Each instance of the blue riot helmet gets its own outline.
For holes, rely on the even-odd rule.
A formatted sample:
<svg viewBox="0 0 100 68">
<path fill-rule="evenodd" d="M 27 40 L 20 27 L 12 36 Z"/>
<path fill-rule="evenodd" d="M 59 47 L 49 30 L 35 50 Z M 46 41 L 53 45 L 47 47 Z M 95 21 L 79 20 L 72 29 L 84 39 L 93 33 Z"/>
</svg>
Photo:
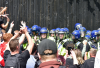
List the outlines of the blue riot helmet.
<svg viewBox="0 0 100 68">
<path fill-rule="evenodd" d="M 81 35 L 81 37 L 84 37 L 86 32 L 86 28 L 85 27 L 81 27 L 79 28 Z"/>
<path fill-rule="evenodd" d="M 49 31 L 47 27 L 41 27 L 47 30 L 48 32 L 46 33 L 49 33 Z"/>
<path fill-rule="evenodd" d="M 58 33 L 60 29 L 61 28 L 56 28 L 55 32 Z"/>
<path fill-rule="evenodd" d="M 33 27 L 32 25 L 32 29 L 33 35 L 38 35 L 40 31 L 39 27 L 37 25 L 34 25 Z"/>
<path fill-rule="evenodd" d="M 65 39 L 68 38 L 70 38 L 71 37 L 69 31 L 69 29 L 68 28 L 64 28 L 65 31 L 66 29 Z"/>
<path fill-rule="evenodd" d="M 43 28 L 40 30 L 41 38 L 43 39 L 47 37 L 48 30 L 46 29 L 48 28 Z"/>
<path fill-rule="evenodd" d="M 82 27 L 82 24 L 78 23 L 76 23 L 74 27 L 75 30 L 79 30 L 80 27 Z"/>
<path fill-rule="evenodd" d="M 86 35 L 90 35 L 91 37 L 91 32 L 92 31 L 88 30 L 86 31 Z"/>
<path fill-rule="evenodd" d="M 65 32 L 66 31 L 62 28 L 61 28 L 58 33 L 59 34 L 64 34 Z"/>
<path fill-rule="evenodd" d="M 64 30 L 67 32 L 65 33 L 69 33 L 69 29 L 68 28 L 64 28 Z"/>
<path fill-rule="evenodd" d="M 52 29 L 52 31 L 51 29 L 49 33 L 51 34 L 55 34 L 55 29 Z"/>
<path fill-rule="evenodd" d="M 85 39 L 90 40 L 91 38 L 91 36 L 90 35 L 86 35 L 85 38 Z"/>
<path fill-rule="evenodd" d="M 34 31 L 39 32 L 39 28 L 38 25 L 34 25 L 33 27 L 32 25 L 32 31 Z"/>
<path fill-rule="evenodd" d="M 32 32 L 31 28 L 27 28 L 27 30 L 30 36 L 32 36 Z"/>
<path fill-rule="evenodd" d="M 60 28 L 63 29 L 63 32 L 66 33 L 66 30 L 64 28 Z"/>
<path fill-rule="evenodd" d="M 46 27 L 45 29 L 44 26 L 40 31 L 41 35 L 42 33 L 46 33 L 47 35 L 48 31 Z"/>
<path fill-rule="evenodd" d="M 81 34 L 79 30 L 74 30 L 72 33 L 72 38 L 75 39 L 79 39 L 81 36 Z"/>
<path fill-rule="evenodd" d="M 91 33 L 91 39 L 96 39 L 98 31 L 97 30 L 93 30 Z"/>
</svg>

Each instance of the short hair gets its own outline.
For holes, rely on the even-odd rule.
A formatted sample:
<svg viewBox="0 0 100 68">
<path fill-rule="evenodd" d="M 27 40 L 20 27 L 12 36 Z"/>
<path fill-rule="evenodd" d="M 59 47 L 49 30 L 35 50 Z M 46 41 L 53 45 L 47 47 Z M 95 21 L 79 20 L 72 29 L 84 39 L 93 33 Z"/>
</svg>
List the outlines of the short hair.
<svg viewBox="0 0 100 68">
<path fill-rule="evenodd" d="M 34 46 L 32 50 L 32 53 L 30 54 L 34 54 L 34 53 L 37 49 L 37 45 L 35 43 Z"/>
<path fill-rule="evenodd" d="M 68 41 L 64 43 L 63 46 L 65 48 L 68 46 L 66 45 L 73 43 L 72 41 Z"/>
<path fill-rule="evenodd" d="M 96 56 L 97 50 L 93 48 L 90 49 L 90 54 L 92 54 L 92 56 Z"/>
<path fill-rule="evenodd" d="M 50 55 L 39 55 L 41 56 L 41 60 L 48 60 L 50 58 L 55 59 L 53 58 L 57 58 L 57 54 L 54 54 Z"/>
<path fill-rule="evenodd" d="M 72 51 L 74 49 L 74 45 L 75 44 L 71 43 L 67 45 L 66 48 L 68 51 L 68 47 L 72 47 Z"/>
<path fill-rule="evenodd" d="M 14 36 L 10 33 L 5 33 L 4 35 L 3 33 L 3 38 L 4 42 L 9 42 L 9 40 Z"/>
<path fill-rule="evenodd" d="M 13 52 L 16 50 L 17 46 L 19 46 L 19 40 L 17 39 L 12 39 L 9 43 L 10 50 Z"/>
</svg>

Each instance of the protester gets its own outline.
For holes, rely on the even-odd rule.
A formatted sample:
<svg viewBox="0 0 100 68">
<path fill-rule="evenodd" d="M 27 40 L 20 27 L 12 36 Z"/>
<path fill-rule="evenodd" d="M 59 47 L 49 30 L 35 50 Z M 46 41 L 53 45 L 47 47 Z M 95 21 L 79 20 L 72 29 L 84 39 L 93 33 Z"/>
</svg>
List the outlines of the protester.
<svg viewBox="0 0 100 68">
<path fill-rule="evenodd" d="M 79 49 L 75 49 L 74 51 L 74 44 L 70 43 L 72 44 L 68 44 L 66 48 L 67 50 L 66 57 L 67 55 L 66 60 L 66 67 L 71 68 L 81 68 L 82 64 L 83 66 L 84 61 L 83 60 L 81 51 Z M 69 49 L 70 47 L 70 51 Z M 69 55 L 69 53 L 70 53 L 70 54 Z"/>
<path fill-rule="evenodd" d="M 98 52 L 97 50 L 96 58 L 95 56 L 94 68 L 100 68 L 100 50 Z"/>
<path fill-rule="evenodd" d="M 5 33 L 3 36 L 3 39 L 5 41 L 1 44 L 0 45 L 0 55 L 2 60 L 0 61 L 0 65 L 3 66 L 5 65 L 3 57 L 4 56 L 4 52 L 7 46 L 8 41 L 9 42 L 13 35 L 9 33 Z"/>
<path fill-rule="evenodd" d="M 26 68 L 34 68 L 35 67 L 36 59 L 34 57 L 36 53 L 37 49 L 37 45 L 35 43 L 34 46 L 32 50 L 32 52 L 29 59 L 28 60 L 26 66 Z"/>
<path fill-rule="evenodd" d="M 56 43 L 50 40 L 46 39 L 42 41 L 41 41 L 38 47 L 38 49 L 39 55 L 38 53 L 40 60 L 41 58 L 41 62 L 42 62 L 39 67 L 40 68 L 59 68 L 61 65 L 61 63 L 57 61 L 57 48 Z"/>
<path fill-rule="evenodd" d="M 97 50 L 93 48 L 91 48 L 90 51 L 90 59 L 86 60 L 84 63 L 84 64 L 82 68 L 94 68 L 95 57 L 96 55 Z"/>
<path fill-rule="evenodd" d="M 2 29 L 6 29 L 8 26 L 10 20 L 8 16 L 6 16 L 10 14 L 5 14 L 6 10 L 7 12 L 7 7 L 2 8 L 4 7 L 0 7 L 0 28 Z M 3 18 L 7 18 L 7 23 L 5 25 L 4 22 Z"/>
<path fill-rule="evenodd" d="M 5 62 L 5 68 L 10 67 L 15 67 L 20 68 L 18 67 L 22 68 L 26 68 L 26 65 L 27 61 L 29 58 L 33 48 L 34 44 L 31 37 L 30 36 L 27 31 L 27 28 L 26 27 L 22 27 L 20 30 L 20 32 L 25 34 L 29 44 L 26 50 L 20 54 L 17 53 L 19 53 L 19 49 L 20 45 L 19 44 L 19 40 L 17 39 L 13 39 L 10 41 L 8 46 L 9 46 L 5 52 L 4 56 Z M 19 60 L 17 61 L 14 63 L 13 64 L 14 59 L 11 60 L 11 58 L 13 58 L 16 57 L 18 58 L 15 58 Z M 10 47 L 10 51 L 9 50 Z M 11 53 L 9 52 L 11 51 Z M 18 64 L 18 65 L 17 66 L 17 64 Z"/>
</svg>

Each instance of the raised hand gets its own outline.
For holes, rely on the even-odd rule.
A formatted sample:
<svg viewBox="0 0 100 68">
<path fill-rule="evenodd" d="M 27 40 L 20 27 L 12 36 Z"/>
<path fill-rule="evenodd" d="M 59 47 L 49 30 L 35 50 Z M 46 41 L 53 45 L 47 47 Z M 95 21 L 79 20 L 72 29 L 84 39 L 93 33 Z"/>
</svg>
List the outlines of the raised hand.
<svg viewBox="0 0 100 68">
<path fill-rule="evenodd" d="M 22 21 L 21 20 L 21 25 L 24 27 L 26 27 L 26 22 Z"/>
<path fill-rule="evenodd" d="M 14 21 L 12 21 L 10 25 L 10 28 L 13 28 L 14 26 Z"/>
</svg>

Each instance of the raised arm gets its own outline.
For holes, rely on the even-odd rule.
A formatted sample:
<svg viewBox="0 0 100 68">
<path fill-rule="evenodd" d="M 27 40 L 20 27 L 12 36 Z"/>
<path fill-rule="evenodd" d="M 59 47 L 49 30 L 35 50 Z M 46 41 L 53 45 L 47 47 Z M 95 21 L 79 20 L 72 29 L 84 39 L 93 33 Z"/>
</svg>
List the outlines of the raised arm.
<svg viewBox="0 0 100 68">
<path fill-rule="evenodd" d="M 4 7 L 2 11 L 1 10 L 0 15 L 3 14 L 4 14 L 4 13 L 7 9 L 7 7 Z"/>
<path fill-rule="evenodd" d="M 10 50 L 9 45 L 10 40 L 15 39 L 19 36 L 19 33 L 16 34 L 11 38 L 7 44 L 6 50 Z"/>
<path fill-rule="evenodd" d="M 11 33 L 12 31 L 13 26 L 14 28 L 14 23 L 13 22 L 15 21 L 12 21 L 10 25 L 10 27 L 7 33 Z"/>
<path fill-rule="evenodd" d="M 6 29 L 8 26 L 10 19 L 7 17 L 9 16 L 3 15 L 2 16 L 7 18 L 7 23 L 5 24 L 1 24 L 2 28 Z"/>
<path fill-rule="evenodd" d="M 30 54 L 31 54 L 34 44 L 32 39 L 27 30 L 27 27 L 22 27 L 21 30 L 22 33 L 25 33 L 25 35 L 28 41 L 28 45 L 29 44 L 26 50 L 28 50 Z"/>
<path fill-rule="evenodd" d="M 19 45 L 20 45 L 24 42 L 25 36 L 25 34 L 22 34 L 19 40 Z M 22 21 L 21 20 L 21 24 L 22 26 L 20 27 L 26 27 L 26 23 Z"/>
</svg>

